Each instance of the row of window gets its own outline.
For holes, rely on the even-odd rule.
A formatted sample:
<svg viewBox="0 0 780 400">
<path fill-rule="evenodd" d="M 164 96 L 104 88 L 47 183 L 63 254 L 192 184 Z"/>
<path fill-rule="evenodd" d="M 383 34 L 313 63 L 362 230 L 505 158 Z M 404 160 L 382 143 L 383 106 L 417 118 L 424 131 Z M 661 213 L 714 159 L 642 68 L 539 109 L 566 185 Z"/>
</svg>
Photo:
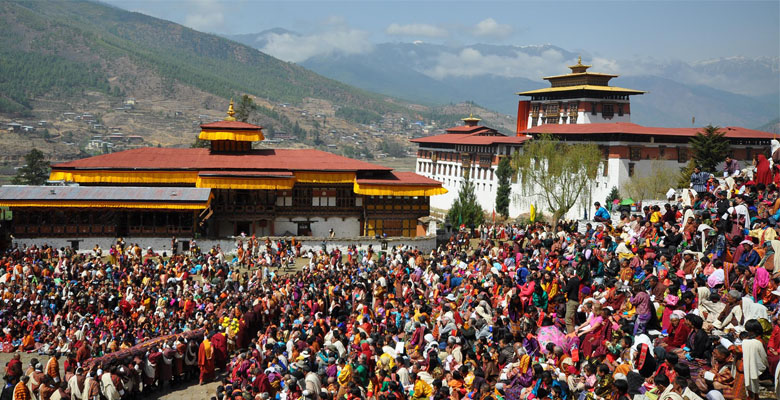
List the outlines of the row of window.
<svg viewBox="0 0 780 400">
<path fill-rule="evenodd" d="M 470 169 L 459 165 L 446 165 L 422 161 L 418 161 L 418 172 L 431 174 L 435 176 L 439 175 L 448 176 L 455 176 L 459 177 L 463 176 L 464 171 L 469 171 L 469 176 L 478 179 L 483 179 L 491 181 L 494 179 L 494 172 L 492 168 L 486 168 L 475 166 L 470 166 Z"/>
<path fill-rule="evenodd" d="M 400 219 L 396 220 L 390 219 L 366 219 L 365 232 L 367 236 L 383 235 L 392 236 L 415 237 L 417 222 L 415 219 Z"/>
</svg>

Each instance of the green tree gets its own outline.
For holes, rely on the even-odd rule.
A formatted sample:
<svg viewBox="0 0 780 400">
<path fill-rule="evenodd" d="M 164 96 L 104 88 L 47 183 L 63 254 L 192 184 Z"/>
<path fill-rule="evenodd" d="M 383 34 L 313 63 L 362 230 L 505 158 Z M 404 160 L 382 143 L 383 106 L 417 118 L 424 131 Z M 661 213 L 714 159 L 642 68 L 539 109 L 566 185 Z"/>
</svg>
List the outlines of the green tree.
<svg viewBox="0 0 780 400">
<path fill-rule="evenodd" d="M 252 113 L 257 110 L 257 105 L 251 97 L 246 94 L 244 94 L 239 101 L 237 106 L 235 110 L 236 112 L 235 117 L 237 121 L 247 122 Z"/>
<path fill-rule="evenodd" d="M 519 175 L 524 192 L 540 193 L 545 200 L 549 209 L 553 211 L 553 217 L 556 222 L 573 207 L 580 196 L 595 177 L 602 160 L 602 155 L 596 144 L 567 144 L 546 133 L 539 138 L 528 142 L 524 146 L 523 152 L 514 153 L 512 163 Z"/>
<path fill-rule="evenodd" d="M 703 132 L 697 132 L 695 137 L 690 140 L 691 147 L 693 152 L 693 158 L 702 171 L 712 172 L 716 170 L 717 164 L 724 161 L 730 150 L 728 139 L 725 136 L 726 132 L 721 130 L 716 126 L 709 125 L 703 128 Z"/>
<path fill-rule="evenodd" d="M 675 185 L 678 177 L 678 171 L 665 165 L 663 161 L 655 160 L 650 167 L 640 172 L 623 185 L 621 189 L 625 196 L 637 201 L 648 199 L 665 199 L 667 191 Z"/>
<path fill-rule="evenodd" d="M 190 148 L 209 148 L 210 146 L 210 141 L 208 140 L 203 140 L 197 137 L 196 137 L 195 141 L 191 144 Z"/>
<path fill-rule="evenodd" d="M 25 155 L 25 165 L 18 170 L 17 174 L 12 180 L 12 184 L 23 185 L 42 185 L 46 183 L 50 173 L 50 163 L 45 160 L 45 156 L 40 150 L 33 148 L 29 153 Z"/>
<path fill-rule="evenodd" d="M 689 188 L 691 181 L 691 177 L 697 164 L 697 163 L 694 159 L 690 159 L 688 163 L 685 167 L 681 169 L 678 176 L 677 185 L 678 188 Z"/>
<path fill-rule="evenodd" d="M 495 203 L 496 211 L 505 218 L 508 218 L 509 214 L 510 196 L 511 191 L 510 180 L 512 169 L 510 159 L 507 157 L 503 157 L 499 162 L 496 172 L 498 183 L 497 193 Z"/>
<path fill-rule="evenodd" d="M 610 210 L 615 199 L 620 199 L 620 195 L 618 190 L 617 187 L 613 186 L 605 201 L 605 207 Z"/>
<path fill-rule="evenodd" d="M 449 211 L 446 219 L 454 226 L 458 226 L 464 224 L 469 227 L 478 225 L 482 223 L 484 219 L 484 213 L 477 199 L 475 192 L 475 186 L 471 180 L 466 179 L 459 192 L 458 197 L 454 202 Z"/>
</svg>

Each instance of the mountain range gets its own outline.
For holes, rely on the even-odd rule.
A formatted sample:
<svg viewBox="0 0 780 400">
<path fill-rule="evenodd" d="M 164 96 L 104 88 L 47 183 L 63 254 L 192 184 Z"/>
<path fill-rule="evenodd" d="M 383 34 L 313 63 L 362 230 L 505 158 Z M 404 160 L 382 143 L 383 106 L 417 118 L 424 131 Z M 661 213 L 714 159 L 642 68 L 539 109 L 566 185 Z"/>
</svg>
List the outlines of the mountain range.
<svg viewBox="0 0 780 400">
<path fill-rule="evenodd" d="M 380 43 L 365 51 L 348 54 L 333 52 L 312 56 L 298 63 L 303 66 L 327 77 L 371 91 L 427 104 L 438 104 L 468 100 L 500 112 L 512 115 L 516 112 L 518 96 L 514 93 L 550 86 L 541 77 L 569 72 L 566 66 L 574 63 L 579 54 L 550 44 L 526 46 L 476 44 L 465 46 L 448 46 L 417 41 L 412 43 Z M 733 57 L 689 63 L 680 61 L 660 62 L 649 60 L 614 61 L 592 56 L 594 66 L 591 71 L 623 75 L 611 81 L 612 85 L 647 91 L 644 95 L 632 97 L 632 121 L 649 126 L 737 125 L 755 128 L 780 116 L 780 63 L 777 58 L 755 58 Z M 252 34 L 236 35 L 229 38 L 273 54 L 273 43 L 280 38 L 288 39 L 296 37 L 297 33 L 278 28 Z"/>
<path fill-rule="evenodd" d="M 269 137 L 287 137 L 285 145 L 320 147 L 329 151 L 344 152 L 347 144 L 354 147 L 348 151 L 357 154 L 387 153 L 388 148 L 400 155 L 413 148 L 407 139 L 429 123 L 437 127 L 450 126 L 472 111 L 498 126 L 511 127 L 511 120 L 472 104 L 463 104 L 459 107 L 422 105 L 362 89 L 325 77 L 297 64 L 283 61 L 245 45 L 216 35 L 199 32 L 175 23 L 96 2 L 79 0 L 23 1 L 0 0 L 0 122 L 47 127 L 34 133 L 4 135 L 6 161 L 22 154 L 34 146 L 44 150 L 53 160 L 80 157 L 89 143 L 105 139 L 115 132 L 142 138 L 144 145 L 187 146 L 194 141 L 199 123 L 223 118 L 229 99 L 250 95 L 258 106 L 249 121 L 262 125 Z"/>
</svg>

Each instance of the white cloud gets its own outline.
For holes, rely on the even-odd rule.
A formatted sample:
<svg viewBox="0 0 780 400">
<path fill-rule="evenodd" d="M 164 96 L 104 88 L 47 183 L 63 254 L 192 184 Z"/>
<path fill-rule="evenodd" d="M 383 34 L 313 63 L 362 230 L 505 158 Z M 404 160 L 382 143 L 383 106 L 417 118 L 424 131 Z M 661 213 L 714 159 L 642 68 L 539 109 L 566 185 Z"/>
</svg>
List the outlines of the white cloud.
<svg viewBox="0 0 780 400">
<path fill-rule="evenodd" d="M 261 51 L 283 60 L 294 62 L 302 62 L 314 56 L 340 54 L 358 54 L 370 52 L 373 48 L 367 32 L 351 28 L 335 23 L 331 16 L 327 24 L 327 29 L 306 35 L 300 35 L 288 33 L 272 33 L 264 37 L 267 41 Z"/>
<path fill-rule="evenodd" d="M 213 32 L 217 30 L 223 26 L 225 20 L 222 8 L 217 0 L 193 0 L 188 2 L 187 7 L 189 10 L 185 17 L 184 24 L 189 27 L 198 31 Z"/>
<path fill-rule="evenodd" d="M 506 38 L 512 33 L 513 29 L 509 24 L 501 24 L 492 18 L 488 18 L 478 22 L 471 32 L 476 36 L 483 37 L 502 38 Z"/>
<path fill-rule="evenodd" d="M 385 32 L 389 35 L 406 36 L 418 36 L 436 38 L 448 37 L 449 33 L 446 29 L 428 24 L 410 24 L 402 25 L 395 23 L 388 25 Z"/>
<path fill-rule="evenodd" d="M 469 77 L 483 75 L 495 75 L 505 77 L 523 77 L 534 80 L 547 75 L 563 73 L 562 68 L 573 60 L 565 60 L 565 56 L 559 51 L 555 49 L 547 49 L 536 55 L 531 55 L 518 50 L 511 55 L 504 55 L 484 54 L 473 48 L 467 47 L 456 53 L 441 53 L 438 57 L 434 66 L 422 72 L 436 79 L 442 79 L 448 77 Z"/>
</svg>

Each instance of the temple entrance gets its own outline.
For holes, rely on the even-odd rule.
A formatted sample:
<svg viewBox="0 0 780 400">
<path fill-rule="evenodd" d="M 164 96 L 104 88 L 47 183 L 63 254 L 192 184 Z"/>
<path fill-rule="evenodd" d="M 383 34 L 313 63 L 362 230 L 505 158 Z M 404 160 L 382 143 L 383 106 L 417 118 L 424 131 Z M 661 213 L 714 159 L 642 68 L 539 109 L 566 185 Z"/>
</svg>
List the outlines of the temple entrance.
<svg viewBox="0 0 780 400">
<path fill-rule="evenodd" d="M 234 235 L 237 236 L 241 235 L 243 233 L 246 235 L 252 235 L 251 222 L 247 221 L 237 221 L 235 224 L 235 230 Z"/>
<path fill-rule="evenodd" d="M 310 236 L 311 234 L 311 226 L 310 222 L 298 222 L 297 235 L 300 236 Z"/>
</svg>

